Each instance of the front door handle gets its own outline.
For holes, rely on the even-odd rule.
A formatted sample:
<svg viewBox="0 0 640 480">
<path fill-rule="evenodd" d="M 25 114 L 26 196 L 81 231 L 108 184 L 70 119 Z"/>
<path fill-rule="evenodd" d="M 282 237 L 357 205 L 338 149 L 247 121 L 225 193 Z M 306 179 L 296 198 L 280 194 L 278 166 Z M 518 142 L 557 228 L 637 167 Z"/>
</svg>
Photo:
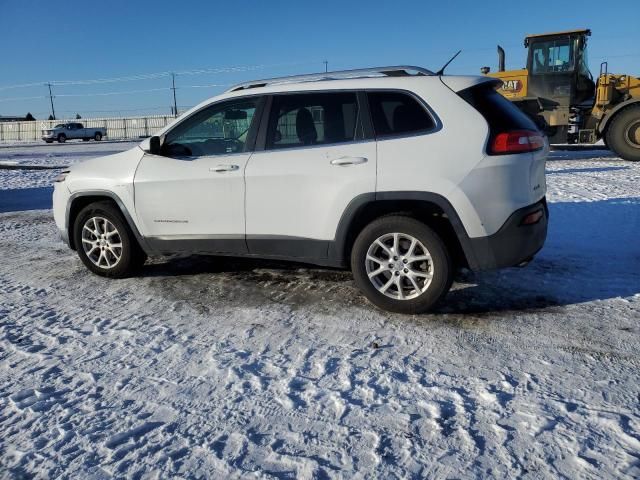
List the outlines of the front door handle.
<svg viewBox="0 0 640 480">
<path fill-rule="evenodd" d="M 343 166 L 354 165 L 366 163 L 368 159 L 364 157 L 352 157 L 346 156 L 335 159 L 330 162 L 332 165 Z"/>
<path fill-rule="evenodd" d="M 228 164 L 221 164 L 216 166 L 209 169 L 212 172 L 220 173 L 227 172 L 236 171 L 240 168 L 239 167 L 238 165 Z"/>
</svg>

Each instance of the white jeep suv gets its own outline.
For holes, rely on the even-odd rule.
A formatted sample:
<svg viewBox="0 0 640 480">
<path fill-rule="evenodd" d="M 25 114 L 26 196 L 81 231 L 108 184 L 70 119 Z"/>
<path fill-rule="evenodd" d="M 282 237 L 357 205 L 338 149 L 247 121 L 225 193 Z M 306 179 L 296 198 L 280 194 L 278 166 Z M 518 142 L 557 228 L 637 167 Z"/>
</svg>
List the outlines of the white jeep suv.
<svg viewBox="0 0 640 480">
<path fill-rule="evenodd" d="M 391 311 L 410 313 L 425 312 L 448 292 L 457 266 L 480 270 L 526 264 L 542 246 L 546 238 L 548 212 L 545 200 L 545 161 L 549 145 L 530 119 L 495 91 L 501 81 L 484 77 L 440 76 L 422 68 L 401 66 L 338 72 L 257 81 L 241 84 L 189 110 L 155 135 L 131 150 L 78 164 L 57 178 L 53 198 L 55 220 L 63 238 L 92 272 L 113 278 L 129 275 L 151 255 L 190 253 L 284 259 L 333 267 L 350 267 L 357 285 L 373 304 Z"/>
</svg>

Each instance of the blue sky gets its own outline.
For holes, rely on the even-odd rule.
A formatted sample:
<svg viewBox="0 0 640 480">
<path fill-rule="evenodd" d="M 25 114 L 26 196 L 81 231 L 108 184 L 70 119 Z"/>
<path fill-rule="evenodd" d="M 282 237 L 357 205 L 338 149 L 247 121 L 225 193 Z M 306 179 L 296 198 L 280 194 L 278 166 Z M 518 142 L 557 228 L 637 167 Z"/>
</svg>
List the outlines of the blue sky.
<svg viewBox="0 0 640 480">
<path fill-rule="evenodd" d="M 524 34 L 587 27 L 594 31 L 590 41 L 591 70 L 596 74 L 600 62 L 608 58 L 610 71 L 640 75 L 640 0 L 623 0 L 607 3 L 585 0 L 581 2 L 533 1 L 385 1 L 262 2 L 166 1 L 39 2 L 26 0 L 0 0 L 0 36 L 3 46 L 0 67 L 0 115 L 34 113 L 38 119 L 50 114 L 45 82 L 88 80 L 168 72 L 191 72 L 177 76 L 178 105 L 190 106 L 225 89 L 211 85 L 224 85 L 250 79 L 323 70 L 325 58 L 331 70 L 391 64 L 416 64 L 437 70 L 458 48 L 464 50 L 447 73 L 476 74 L 484 64 L 496 69 L 495 44 L 501 44 L 507 52 L 507 68 L 522 68 L 525 61 Z M 140 80 L 53 86 L 58 119 L 79 112 L 84 116 L 108 116 L 120 114 L 167 113 L 171 105 L 170 76 L 161 76 Z M 195 74 L 192 70 L 251 65 L 248 71 Z M 38 85 L 18 88 L 2 88 L 31 83 Z"/>
</svg>

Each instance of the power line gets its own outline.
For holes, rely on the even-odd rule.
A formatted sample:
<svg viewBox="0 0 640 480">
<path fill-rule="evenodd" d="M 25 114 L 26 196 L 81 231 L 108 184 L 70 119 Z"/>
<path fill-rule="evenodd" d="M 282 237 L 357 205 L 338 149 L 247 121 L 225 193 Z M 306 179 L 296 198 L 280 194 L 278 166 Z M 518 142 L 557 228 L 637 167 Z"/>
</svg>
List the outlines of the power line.
<svg viewBox="0 0 640 480">
<path fill-rule="evenodd" d="M 202 88 L 223 87 L 230 87 L 234 85 L 235 84 L 209 84 L 205 85 L 185 85 L 177 88 L 181 89 L 182 88 Z"/>
<path fill-rule="evenodd" d="M 40 99 L 47 98 L 46 96 L 40 95 L 38 96 L 20 97 L 16 97 L 0 98 L 0 102 L 11 101 L 27 100 Z"/>
<path fill-rule="evenodd" d="M 42 82 L 36 82 L 32 83 L 29 83 L 12 85 L 4 86 L 0 86 L 0 90 L 18 88 L 33 87 L 42 85 Z"/>
<path fill-rule="evenodd" d="M 596 56 L 590 56 L 590 58 L 597 59 L 617 58 L 632 57 L 640 57 L 640 53 L 631 53 L 627 54 L 610 55 Z"/>
<path fill-rule="evenodd" d="M 198 75 L 211 74 L 234 73 L 252 71 L 260 69 L 297 66 L 316 64 L 320 62 L 292 62 L 269 64 L 263 64 L 223 67 L 212 67 L 187 70 L 173 72 L 169 71 L 104 78 L 76 80 L 58 80 L 46 82 L 33 82 L 29 83 L 0 86 L 0 90 L 31 87 L 49 83 L 53 86 L 68 86 L 89 85 L 132 81 L 151 80 L 170 76 L 174 74 L 179 75 Z"/>
<path fill-rule="evenodd" d="M 184 88 L 201 88 L 224 87 L 228 87 L 233 84 L 219 84 L 197 85 L 185 85 L 181 87 L 177 87 L 174 83 L 172 87 L 163 87 L 147 89 L 142 89 L 123 91 L 99 92 L 91 93 L 69 94 L 61 94 L 51 95 L 51 90 L 49 95 L 41 96 L 10 97 L 0 98 L 0 102 L 8 101 L 29 100 L 46 98 L 69 97 L 87 97 L 104 96 L 123 95 L 166 91 Z M 50 87 L 55 85 L 46 82 L 45 86 Z"/>
<path fill-rule="evenodd" d="M 161 88 L 144 89 L 124 91 L 101 92 L 95 93 L 71 94 L 59 94 L 55 97 L 84 97 L 103 96 L 122 95 L 133 94 L 154 92 L 161 91 L 165 91 L 171 89 L 168 87 L 159 87 Z"/>
</svg>

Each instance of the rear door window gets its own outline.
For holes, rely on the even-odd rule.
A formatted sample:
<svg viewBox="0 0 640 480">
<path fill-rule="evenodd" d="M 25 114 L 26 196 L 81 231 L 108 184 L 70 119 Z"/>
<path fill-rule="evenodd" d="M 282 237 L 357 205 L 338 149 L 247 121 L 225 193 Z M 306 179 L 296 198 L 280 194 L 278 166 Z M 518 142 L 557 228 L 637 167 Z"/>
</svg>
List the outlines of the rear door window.
<svg viewBox="0 0 640 480">
<path fill-rule="evenodd" d="M 419 102 L 411 95 L 401 92 L 383 92 L 368 92 L 368 101 L 376 137 L 388 137 L 427 132 L 435 128 L 435 124 L 431 116 Z"/>
<path fill-rule="evenodd" d="M 328 144 L 335 144 L 353 141 L 359 139 L 358 116 L 359 111 L 356 92 L 315 92 L 311 93 L 276 95 L 273 99 L 267 136 L 266 149 L 273 149 L 292 148 Z"/>
</svg>

